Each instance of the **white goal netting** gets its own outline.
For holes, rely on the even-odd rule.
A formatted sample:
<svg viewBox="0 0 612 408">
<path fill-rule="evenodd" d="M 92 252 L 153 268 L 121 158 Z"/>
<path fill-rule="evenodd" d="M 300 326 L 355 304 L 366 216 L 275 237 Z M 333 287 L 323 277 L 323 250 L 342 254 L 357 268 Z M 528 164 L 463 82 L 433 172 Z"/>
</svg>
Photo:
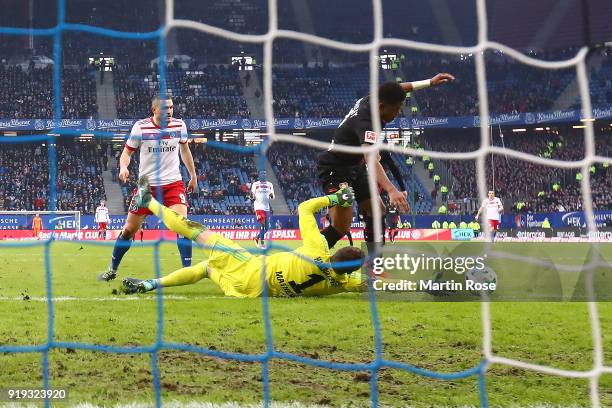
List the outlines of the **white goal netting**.
<svg viewBox="0 0 612 408">
<path fill-rule="evenodd" d="M 369 52 L 370 68 L 370 92 L 374 130 L 379 133 L 381 126 L 377 109 L 378 104 L 379 62 L 377 58 L 382 47 L 403 47 L 416 50 L 452 54 L 471 54 L 475 56 L 479 103 L 481 145 L 478 150 L 466 153 L 454 153 L 418 150 L 379 144 L 368 150 L 368 165 L 372 169 L 379 151 L 383 149 L 412 155 L 451 160 L 476 160 L 477 182 L 480 197 L 484 200 L 487 191 L 485 167 L 487 154 L 496 153 L 542 165 L 568 169 L 578 169 L 582 174 L 581 189 L 588 230 L 592 232 L 596 230 L 592 203 L 589 167 L 596 163 L 612 163 L 612 158 L 598 156 L 595 151 L 593 120 L 587 73 L 586 58 L 589 50 L 586 46 L 579 50 L 573 58 L 562 61 L 544 61 L 527 56 L 516 50 L 488 39 L 486 0 L 477 0 L 478 32 L 478 44 L 468 47 L 462 47 L 431 44 L 401 39 L 383 38 L 382 0 L 373 0 L 374 40 L 365 44 L 355 44 L 340 42 L 308 34 L 278 29 L 277 4 L 276 0 L 269 0 L 269 28 L 266 34 L 260 35 L 239 34 L 202 23 L 173 18 L 174 1 L 168 0 L 166 8 L 166 32 L 174 28 L 187 28 L 241 42 L 262 43 L 264 52 L 263 67 L 265 110 L 270 143 L 279 142 L 297 143 L 317 148 L 326 148 L 327 144 L 276 132 L 274 126 L 272 80 L 273 42 L 278 39 L 292 39 L 344 51 Z M 499 50 L 522 63 L 544 69 L 559 69 L 575 67 L 581 100 L 582 118 L 585 125 L 584 133 L 585 155 L 582 160 L 571 162 L 544 158 L 513 150 L 492 146 L 489 134 L 489 108 L 484 53 L 488 50 Z M 482 302 L 483 350 L 486 367 L 492 364 L 502 364 L 559 376 L 589 379 L 592 406 L 599 406 L 599 381 L 602 374 L 612 372 L 612 367 L 604 366 L 602 338 L 597 305 L 595 301 L 592 275 L 595 268 L 604 264 L 595 250 L 595 258 L 582 268 L 587 272 L 587 296 L 592 300 L 588 303 L 593 343 L 593 365 L 590 371 L 574 371 L 558 369 L 548 366 L 532 364 L 495 355 L 492 350 L 492 334 L 489 302 Z M 378 206 L 374 206 L 375 236 L 382 236 L 381 214 Z M 358 153 L 365 151 L 358 148 L 335 146 L 338 151 Z M 378 191 L 374 173 L 370 171 L 369 182 L 371 191 Z"/>
</svg>

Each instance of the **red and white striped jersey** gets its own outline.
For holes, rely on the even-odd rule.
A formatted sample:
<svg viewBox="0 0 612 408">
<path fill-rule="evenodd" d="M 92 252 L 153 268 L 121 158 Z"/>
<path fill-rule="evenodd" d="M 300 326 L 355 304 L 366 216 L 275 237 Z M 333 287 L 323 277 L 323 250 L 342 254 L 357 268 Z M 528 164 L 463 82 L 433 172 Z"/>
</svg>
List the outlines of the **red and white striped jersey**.
<svg viewBox="0 0 612 408">
<path fill-rule="evenodd" d="M 254 198 L 254 210 L 257 211 L 257 210 L 270 211 L 270 197 L 274 198 L 274 189 L 272 183 L 268 181 L 256 181 L 252 183 L 251 192 Z"/>
<path fill-rule="evenodd" d="M 95 221 L 98 223 L 104 222 L 108 223 L 109 221 L 109 212 L 107 207 L 105 206 L 99 206 L 96 208 L 95 215 Z"/>
<path fill-rule="evenodd" d="M 486 199 L 482 206 L 486 208 L 486 216 L 487 220 L 501 220 L 501 211 L 503 210 L 503 206 L 501 200 L 495 196 L 492 200 Z"/>
<path fill-rule="evenodd" d="M 178 145 L 187 143 L 189 137 L 185 123 L 180 119 L 172 118 L 168 121 L 166 129 L 161 130 L 154 122 L 152 117 L 137 121 L 133 126 L 125 146 L 128 150 L 134 151 L 140 147 L 139 177 L 147 176 L 152 186 L 166 185 L 181 180 L 179 152 Z M 158 167 L 158 154 L 159 156 L 159 170 Z"/>
</svg>

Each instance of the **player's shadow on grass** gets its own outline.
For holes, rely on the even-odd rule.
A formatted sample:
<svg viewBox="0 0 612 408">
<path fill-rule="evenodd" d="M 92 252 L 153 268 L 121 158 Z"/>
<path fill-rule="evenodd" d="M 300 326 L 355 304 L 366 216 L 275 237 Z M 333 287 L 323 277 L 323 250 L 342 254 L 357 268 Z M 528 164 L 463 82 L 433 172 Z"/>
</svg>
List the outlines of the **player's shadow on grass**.
<svg viewBox="0 0 612 408">
<path fill-rule="evenodd" d="M 571 301 L 612 301 L 612 264 L 604 259 L 602 255 L 600 246 L 592 245 L 585 259 L 584 267 L 581 272 L 575 285 Z M 589 298 L 588 283 L 589 274 L 592 280 L 593 294 L 594 298 Z"/>
<path fill-rule="evenodd" d="M 537 245 L 503 246 L 504 247 L 494 246 L 488 249 L 486 243 L 476 242 L 465 242 L 457 245 L 453 248 L 445 247 L 442 252 L 442 256 L 457 260 L 480 259 L 486 268 L 490 268 L 497 275 L 497 282 L 495 291 L 488 293 L 488 300 L 495 301 L 562 301 L 564 297 L 562 280 L 555 264 Z M 480 296 L 467 290 L 462 290 L 442 300 L 464 301 L 479 300 Z M 468 268 L 460 268 L 463 270 L 447 271 L 442 271 L 441 279 L 446 280 L 465 281 L 465 276 Z M 461 266 L 461 261 L 456 264 Z"/>
</svg>

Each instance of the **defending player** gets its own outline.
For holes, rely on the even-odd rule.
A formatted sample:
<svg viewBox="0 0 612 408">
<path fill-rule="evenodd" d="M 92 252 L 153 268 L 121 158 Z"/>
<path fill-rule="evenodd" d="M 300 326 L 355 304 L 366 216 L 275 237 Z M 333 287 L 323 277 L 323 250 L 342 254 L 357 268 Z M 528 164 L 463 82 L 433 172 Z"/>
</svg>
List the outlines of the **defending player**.
<svg viewBox="0 0 612 408">
<path fill-rule="evenodd" d="M 488 191 L 488 198 L 483 202 L 476 215 L 475 219 L 477 222 L 482 210 L 486 208 L 486 218 L 489 225 L 491 229 L 491 241 L 495 241 L 496 233 L 498 231 L 501 218 L 501 214 L 503 211 L 503 205 L 500 199 L 495 196 L 494 191 L 490 190 L 492 191 Z"/>
<path fill-rule="evenodd" d="M 95 222 L 98 223 L 99 230 L 98 231 L 98 239 L 106 240 L 106 235 L 107 225 L 109 221 L 109 214 L 108 209 L 105 205 L 105 200 L 101 200 L 100 205 L 96 208 L 95 215 Z"/>
<path fill-rule="evenodd" d="M 36 213 L 33 219 L 32 224 L 33 235 L 38 241 L 40 238 L 40 234 L 42 227 L 42 219 L 38 213 Z"/>
<path fill-rule="evenodd" d="M 260 175 L 259 180 L 251 184 L 251 196 L 254 201 L 254 209 L 257 221 L 260 225 L 260 230 L 255 242 L 258 248 L 265 248 L 265 235 L 270 228 L 270 200 L 275 199 L 274 188 L 271 182 L 266 181 L 265 172 L 261 172 Z"/>
<path fill-rule="evenodd" d="M 395 207 L 390 207 L 388 211 L 387 218 L 388 236 L 391 243 L 395 243 L 395 239 L 398 233 L 398 224 L 400 221 L 400 217 L 398 212 Z"/>
<path fill-rule="evenodd" d="M 326 195 L 337 191 L 340 183 L 346 182 L 354 188 L 357 201 L 362 212 L 366 213 L 364 237 L 369 247 L 374 241 L 373 230 L 372 205 L 378 205 L 384 217 L 386 209 L 379 196 L 372 197 L 369 188 L 366 163 L 367 155 L 343 153 L 336 151 L 335 146 L 340 145 L 355 146 L 369 146 L 379 142 L 379 137 L 373 130 L 370 108 L 370 96 L 358 100 L 336 130 L 328 150 L 319 155 L 318 168 L 319 179 Z M 405 101 L 406 93 L 432 86 L 437 86 L 455 80 L 451 74 L 440 73 L 429 80 L 403 83 L 389 82 L 383 84 L 378 88 L 379 112 L 382 126 L 391 121 L 398 115 Z M 335 207 L 330 212 L 333 223 L 322 231 L 331 247 L 349 231 L 352 219 L 352 209 Z M 381 163 L 377 162 L 374 169 L 368 169 L 375 172 L 379 186 L 389 194 L 390 204 L 403 213 L 408 212 L 407 194 L 398 190 L 389 179 Z"/>
<path fill-rule="evenodd" d="M 132 129 L 120 158 L 119 179 L 123 182 L 127 182 L 129 175 L 128 167 L 133 153 L 140 148 L 139 176 L 147 176 L 151 181 L 153 194 L 157 195 L 160 190 L 163 203 L 181 215 L 186 216 L 188 205 L 185 187 L 181 176 L 179 154 L 189 173 L 188 191 L 193 193 L 197 184 L 197 178 L 193 158 L 188 145 L 188 138 L 187 127 L 182 120 L 173 118 L 173 104 L 172 99 L 161 100 L 158 95 L 152 99 L 152 107 L 153 117 L 137 121 Z M 130 247 L 133 237 L 140 227 L 147 215 L 152 213 L 147 209 L 138 207 L 132 198 L 127 219 L 122 231 L 116 241 L 112 256 L 111 263 L 106 271 L 99 275 L 99 279 L 107 281 L 115 279 L 118 267 L 123 257 Z M 191 240 L 180 236 L 176 239 L 183 266 L 190 266 L 192 253 Z M 166 129 L 160 129 L 163 116 L 166 124 Z"/>
<path fill-rule="evenodd" d="M 244 297 L 259 297 L 263 292 L 261 273 L 265 259 L 266 280 L 269 296 L 287 297 L 328 295 L 342 292 L 361 291 L 367 288 L 366 283 L 356 276 L 349 276 L 362 265 L 364 254 L 360 249 L 353 247 L 344 247 L 332 255 L 325 239 L 319 232 L 314 214 L 322 208 L 332 206 L 350 207 L 355 197 L 351 188 L 343 189 L 331 195 L 311 199 L 299 205 L 299 226 L 303 241 L 303 246 L 291 252 L 276 253 L 266 257 L 253 255 L 236 243 L 219 234 L 208 230 L 205 226 L 189 220 L 157 202 L 151 195 L 146 178 L 139 180 L 139 197 L 137 201 L 162 219 L 168 228 L 206 246 L 205 253 L 208 259 L 194 266 L 180 269 L 160 279 L 142 280 L 127 277 L 123 282 L 126 293 L 145 292 L 160 287 L 180 286 L 194 283 L 206 277 L 214 281 L 224 292 L 227 296 Z M 334 269 L 324 264 L 346 262 Z"/>
</svg>

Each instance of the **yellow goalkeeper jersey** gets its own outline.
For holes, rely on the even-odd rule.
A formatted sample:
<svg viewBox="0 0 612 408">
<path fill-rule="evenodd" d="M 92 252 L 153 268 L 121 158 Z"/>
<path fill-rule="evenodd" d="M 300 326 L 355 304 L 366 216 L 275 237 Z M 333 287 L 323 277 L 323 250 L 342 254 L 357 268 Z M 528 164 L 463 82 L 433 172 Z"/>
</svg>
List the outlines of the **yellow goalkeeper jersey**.
<svg viewBox="0 0 612 408">
<path fill-rule="evenodd" d="M 363 282 L 358 271 L 348 274 L 338 274 L 331 268 L 322 265 L 330 262 L 331 254 L 325 237 L 320 233 L 314 216 L 315 212 L 329 204 L 328 197 L 319 197 L 306 201 L 299 206 L 299 224 L 303 245 L 292 252 L 275 253 L 269 256 L 250 256 L 246 250 L 220 236 L 215 244 L 216 249 L 230 250 L 234 254 L 230 260 L 226 255 L 220 262 L 214 262 L 210 276 L 224 291 L 226 295 L 244 297 L 259 297 L 263 292 L 261 273 L 265 261 L 266 277 L 269 296 L 284 297 L 329 295 L 344 292 L 356 292 L 368 289 Z"/>
</svg>

